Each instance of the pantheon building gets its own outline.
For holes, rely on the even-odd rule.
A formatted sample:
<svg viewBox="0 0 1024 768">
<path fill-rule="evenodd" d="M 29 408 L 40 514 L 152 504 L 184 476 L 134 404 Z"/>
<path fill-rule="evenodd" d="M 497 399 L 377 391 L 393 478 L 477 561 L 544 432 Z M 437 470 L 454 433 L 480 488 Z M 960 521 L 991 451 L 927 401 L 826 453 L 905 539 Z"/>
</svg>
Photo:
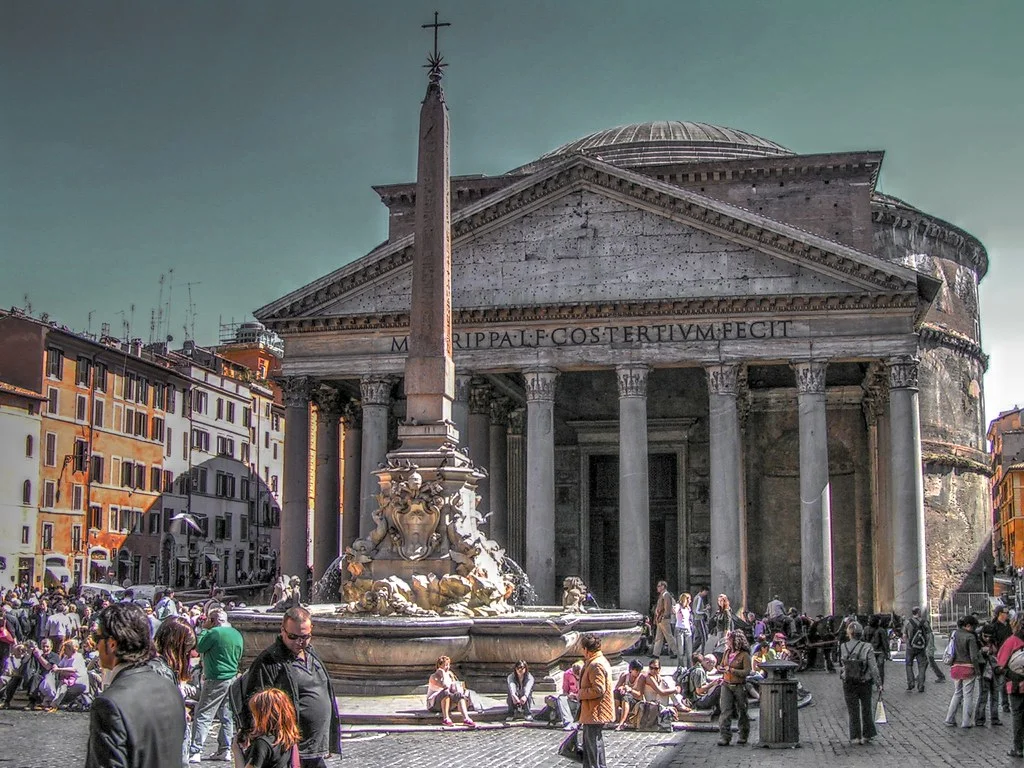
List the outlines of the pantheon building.
<svg viewBox="0 0 1024 768">
<path fill-rule="evenodd" d="M 654 122 L 614 128 L 582 137 L 504 175 L 451 178 L 453 353 L 457 377 L 454 419 L 467 454 L 488 473 L 477 489 L 489 533 L 527 570 L 543 603 L 557 600 L 564 576 L 581 575 L 600 603 L 648 611 L 655 581 L 665 578 L 675 593 L 704 584 L 759 612 L 773 595 L 812 614 L 894 609 L 902 612 L 980 580 L 990 530 L 982 382 L 986 362 L 979 336 L 978 284 L 988 268 L 985 247 L 969 233 L 876 189 L 883 151 L 800 154 L 741 130 L 691 122 Z M 410 325 L 415 183 L 376 187 L 390 213 L 388 239 L 369 253 L 260 309 L 255 316 L 284 337 L 287 417 L 284 537 L 309 537 L 318 575 L 344 546 L 371 529 L 378 467 L 397 444 L 396 427 L 404 419 L 403 369 Z M 313 497 L 312 532 L 304 521 Z"/>
</svg>

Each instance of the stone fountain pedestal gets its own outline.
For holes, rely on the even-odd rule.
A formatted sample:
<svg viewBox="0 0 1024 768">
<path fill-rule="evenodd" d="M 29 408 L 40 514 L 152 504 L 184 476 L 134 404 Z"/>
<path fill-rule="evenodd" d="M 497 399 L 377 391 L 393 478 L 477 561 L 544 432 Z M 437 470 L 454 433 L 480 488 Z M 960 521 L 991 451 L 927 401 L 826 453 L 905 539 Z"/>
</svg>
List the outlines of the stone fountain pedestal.
<svg viewBox="0 0 1024 768">
<path fill-rule="evenodd" d="M 582 614 L 564 614 L 559 607 L 536 607 L 495 617 L 452 617 L 345 615 L 336 613 L 336 604 L 309 606 L 313 614 L 313 646 L 322 658 L 339 695 L 389 695 L 423 693 L 428 676 L 435 670 L 437 656 L 451 656 L 455 673 L 480 693 L 500 693 L 506 690 L 506 678 L 516 660 L 525 659 L 537 681 L 538 690 L 554 690 L 549 680 L 545 686 L 545 677 L 564 669 L 583 655 L 578 643 L 583 634 L 592 633 L 602 638 L 602 650 L 613 662 L 640 638 L 643 616 L 628 610 L 598 610 Z M 231 624 L 242 633 L 245 643 L 243 668 L 280 633 L 281 614 L 259 609 L 230 611 Z"/>
</svg>

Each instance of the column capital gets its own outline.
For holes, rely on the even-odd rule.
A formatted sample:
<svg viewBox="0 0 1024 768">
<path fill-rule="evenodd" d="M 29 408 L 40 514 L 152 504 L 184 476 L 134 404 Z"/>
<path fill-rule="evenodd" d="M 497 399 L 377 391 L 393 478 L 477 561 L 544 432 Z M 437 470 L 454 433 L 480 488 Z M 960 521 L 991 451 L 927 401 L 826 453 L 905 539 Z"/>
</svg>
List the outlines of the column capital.
<svg viewBox="0 0 1024 768">
<path fill-rule="evenodd" d="M 479 415 L 489 414 L 490 410 L 490 404 L 493 393 L 493 389 L 483 378 L 473 378 L 471 382 L 469 394 L 469 413 Z"/>
<path fill-rule="evenodd" d="M 470 398 L 470 392 L 472 377 L 470 374 L 456 374 L 455 379 L 455 401 L 468 402 Z"/>
<path fill-rule="evenodd" d="M 889 389 L 918 389 L 919 369 L 919 359 L 913 356 L 906 355 L 889 358 L 886 362 L 889 369 Z"/>
<path fill-rule="evenodd" d="M 889 376 L 887 368 L 881 361 L 873 361 L 869 366 L 864 379 L 861 385 L 864 392 L 862 403 L 862 409 L 867 426 L 877 426 L 878 419 L 884 412 L 888 402 Z"/>
<path fill-rule="evenodd" d="M 296 376 L 286 378 L 283 383 L 282 390 L 283 398 L 285 406 L 291 408 L 303 408 L 308 407 L 312 392 L 313 385 L 312 378 L 305 376 Z"/>
<path fill-rule="evenodd" d="M 526 396 L 528 402 L 555 401 L 555 383 L 559 373 L 557 369 L 550 367 L 527 368 L 523 372 L 526 385 Z"/>
<path fill-rule="evenodd" d="M 394 377 L 383 375 L 368 375 L 360 378 L 361 405 L 390 405 L 390 393 L 394 383 Z"/>
<path fill-rule="evenodd" d="M 706 366 L 710 394 L 736 396 L 738 392 L 738 378 L 739 364 L 719 364 Z"/>
<path fill-rule="evenodd" d="M 361 429 L 362 417 L 362 410 L 358 402 L 350 399 L 343 407 L 340 416 L 343 424 L 346 429 Z"/>
<path fill-rule="evenodd" d="M 494 398 L 490 401 L 490 420 L 493 425 L 508 425 L 510 414 L 512 410 L 512 404 L 508 397 L 499 396 Z"/>
<path fill-rule="evenodd" d="M 324 421 L 331 420 L 335 420 L 340 417 L 344 402 L 339 391 L 333 387 L 325 385 L 321 385 L 313 391 L 312 396 L 313 400 L 317 407 L 319 418 Z"/>
<path fill-rule="evenodd" d="M 509 414 L 508 421 L 508 430 L 510 434 L 522 436 L 524 434 L 525 428 L 526 414 L 525 409 L 520 407 L 512 409 Z"/>
<path fill-rule="evenodd" d="M 798 394 L 824 394 L 826 390 L 825 379 L 827 364 L 820 361 L 808 360 L 804 361 L 794 361 L 790 363 L 795 373 Z"/>
<path fill-rule="evenodd" d="M 619 398 L 647 398 L 647 383 L 650 366 L 642 363 L 617 364 L 616 369 Z"/>
</svg>

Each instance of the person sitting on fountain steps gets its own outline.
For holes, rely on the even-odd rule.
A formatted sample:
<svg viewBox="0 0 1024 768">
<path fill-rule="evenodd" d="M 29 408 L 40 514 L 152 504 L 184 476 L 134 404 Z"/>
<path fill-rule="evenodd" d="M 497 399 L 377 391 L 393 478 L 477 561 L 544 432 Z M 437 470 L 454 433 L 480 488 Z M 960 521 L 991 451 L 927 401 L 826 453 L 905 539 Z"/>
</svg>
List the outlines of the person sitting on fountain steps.
<svg viewBox="0 0 1024 768">
<path fill-rule="evenodd" d="M 477 725 L 469 716 L 467 706 L 469 696 L 464 684 L 460 682 L 450 670 L 451 666 L 451 659 L 447 656 L 442 656 L 437 659 L 435 672 L 429 677 L 427 685 L 427 706 L 430 711 L 441 713 L 443 726 L 452 726 L 451 711 L 452 702 L 456 703 L 463 718 L 464 725 L 472 729 Z"/>
<path fill-rule="evenodd" d="M 534 677 L 529 671 L 527 661 L 520 660 L 515 663 L 512 673 L 508 675 L 507 680 L 508 695 L 507 700 L 507 712 L 506 721 L 510 721 L 517 717 L 522 717 L 527 721 L 533 721 L 532 711 L 534 704 L 532 693 L 535 683 Z"/>
</svg>

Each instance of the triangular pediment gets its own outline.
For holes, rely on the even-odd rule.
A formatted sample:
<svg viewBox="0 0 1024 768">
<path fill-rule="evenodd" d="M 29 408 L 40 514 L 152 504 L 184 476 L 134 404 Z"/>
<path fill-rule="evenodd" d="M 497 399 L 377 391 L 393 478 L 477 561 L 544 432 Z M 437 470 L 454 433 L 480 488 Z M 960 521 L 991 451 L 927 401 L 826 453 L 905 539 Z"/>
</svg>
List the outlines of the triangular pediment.
<svg viewBox="0 0 1024 768">
<path fill-rule="evenodd" d="M 453 305 L 456 310 L 590 303 L 798 296 L 820 296 L 918 293 L 919 274 L 842 244 L 728 204 L 579 155 L 489 196 L 453 215 Z M 366 256 L 257 311 L 258 318 L 273 325 L 290 320 L 407 312 L 410 305 L 413 234 L 383 245 Z"/>
</svg>

